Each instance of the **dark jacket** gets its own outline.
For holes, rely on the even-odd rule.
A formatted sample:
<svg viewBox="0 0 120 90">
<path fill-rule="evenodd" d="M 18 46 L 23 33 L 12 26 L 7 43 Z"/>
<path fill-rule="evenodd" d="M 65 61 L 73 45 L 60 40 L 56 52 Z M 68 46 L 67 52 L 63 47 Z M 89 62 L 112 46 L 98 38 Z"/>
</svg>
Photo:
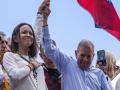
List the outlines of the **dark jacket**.
<svg viewBox="0 0 120 90">
<path fill-rule="evenodd" d="M 47 68 L 44 64 L 44 66 L 45 79 L 48 89 L 49 90 L 61 90 L 61 76 L 60 72 L 56 69 Z"/>
</svg>

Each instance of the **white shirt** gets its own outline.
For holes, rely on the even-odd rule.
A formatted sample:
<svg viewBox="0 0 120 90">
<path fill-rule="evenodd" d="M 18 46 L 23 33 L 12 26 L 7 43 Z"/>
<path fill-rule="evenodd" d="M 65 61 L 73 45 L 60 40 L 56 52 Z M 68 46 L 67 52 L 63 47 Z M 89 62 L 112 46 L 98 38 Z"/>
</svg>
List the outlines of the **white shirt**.
<svg viewBox="0 0 120 90">
<path fill-rule="evenodd" d="M 116 83 L 115 90 L 120 90 L 120 77 L 119 77 Z"/>
<path fill-rule="evenodd" d="M 120 77 L 120 73 L 112 80 L 112 84 L 113 90 L 115 90 L 116 84 L 118 80 Z M 120 90 L 119 88 L 118 90 Z"/>
<path fill-rule="evenodd" d="M 27 62 L 23 59 L 17 54 L 10 52 L 6 52 L 8 53 L 5 53 L 3 60 L 3 65 L 5 68 L 10 78 L 11 82 L 11 86 L 12 90 L 45 90 L 47 89 L 44 76 L 44 72 L 42 67 L 39 67 L 37 70 L 37 76 L 36 80 L 33 76 L 33 72 L 31 71 L 30 70 L 28 66 L 27 67 L 28 63 L 29 62 Z M 28 58 L 30 57 L 26 56 L 23 56 L 28 60 L 29 60 Z"/>
</svg>

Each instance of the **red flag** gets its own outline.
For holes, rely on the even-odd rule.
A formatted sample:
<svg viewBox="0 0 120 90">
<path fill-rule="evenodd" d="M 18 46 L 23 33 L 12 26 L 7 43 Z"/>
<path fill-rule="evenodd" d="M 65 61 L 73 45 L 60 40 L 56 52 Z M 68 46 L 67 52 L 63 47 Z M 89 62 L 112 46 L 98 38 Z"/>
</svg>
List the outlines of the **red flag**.
<svg viewBox="0 0 120 90">
<path fill-rule="evenodd" d="M 120 41 L 120 32 L 113 30 L 104 30 L 106 31 L 112 35 Z"/>
<path fill-rule="evenodd" d="M 105 29 L 105 31 L 109 32 L 111 34 L 116 37 L 116 38 L 120 40 L 120 21 L 119 16 L 118 16 L 114 7 L 111 1 L 109 0 L 77 0 L 79 4 L 80 5 L 90 13 L 93 18 L 95 22 L 95 25 L 98 27 Z"/>
</svg>

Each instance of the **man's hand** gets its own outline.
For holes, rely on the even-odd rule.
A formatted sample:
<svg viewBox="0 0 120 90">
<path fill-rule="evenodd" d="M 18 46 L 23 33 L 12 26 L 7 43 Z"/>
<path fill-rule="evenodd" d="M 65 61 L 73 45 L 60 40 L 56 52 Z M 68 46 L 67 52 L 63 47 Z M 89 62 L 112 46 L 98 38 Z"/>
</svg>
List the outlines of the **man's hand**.
<svg viewBox="0 0 120 90">
<path fill-rule="evenodd" d="M 50 0 L 44 0 L 40 7 L 39 6 L 38 12 L 42 14 L 43 16 L 43 26 L 47 25 L 48 17 L 49 16 L 51 11 L 50 10 Z"/>
</svg>

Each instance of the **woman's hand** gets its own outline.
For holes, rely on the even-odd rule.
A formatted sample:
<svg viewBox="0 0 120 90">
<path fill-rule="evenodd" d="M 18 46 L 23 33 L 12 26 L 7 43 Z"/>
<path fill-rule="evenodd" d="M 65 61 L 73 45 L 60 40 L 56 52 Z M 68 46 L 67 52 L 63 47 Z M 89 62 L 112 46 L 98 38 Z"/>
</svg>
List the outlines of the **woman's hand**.
<svg viewBox="0 0 120 90">
<path fill-rule="evenodd" d="M 30 61 L 30 64 L 32 64 L 34 68 L 37 68 L 41 66 L 41 64 L 40 64 L 33 59 Z"/>
</svg>

